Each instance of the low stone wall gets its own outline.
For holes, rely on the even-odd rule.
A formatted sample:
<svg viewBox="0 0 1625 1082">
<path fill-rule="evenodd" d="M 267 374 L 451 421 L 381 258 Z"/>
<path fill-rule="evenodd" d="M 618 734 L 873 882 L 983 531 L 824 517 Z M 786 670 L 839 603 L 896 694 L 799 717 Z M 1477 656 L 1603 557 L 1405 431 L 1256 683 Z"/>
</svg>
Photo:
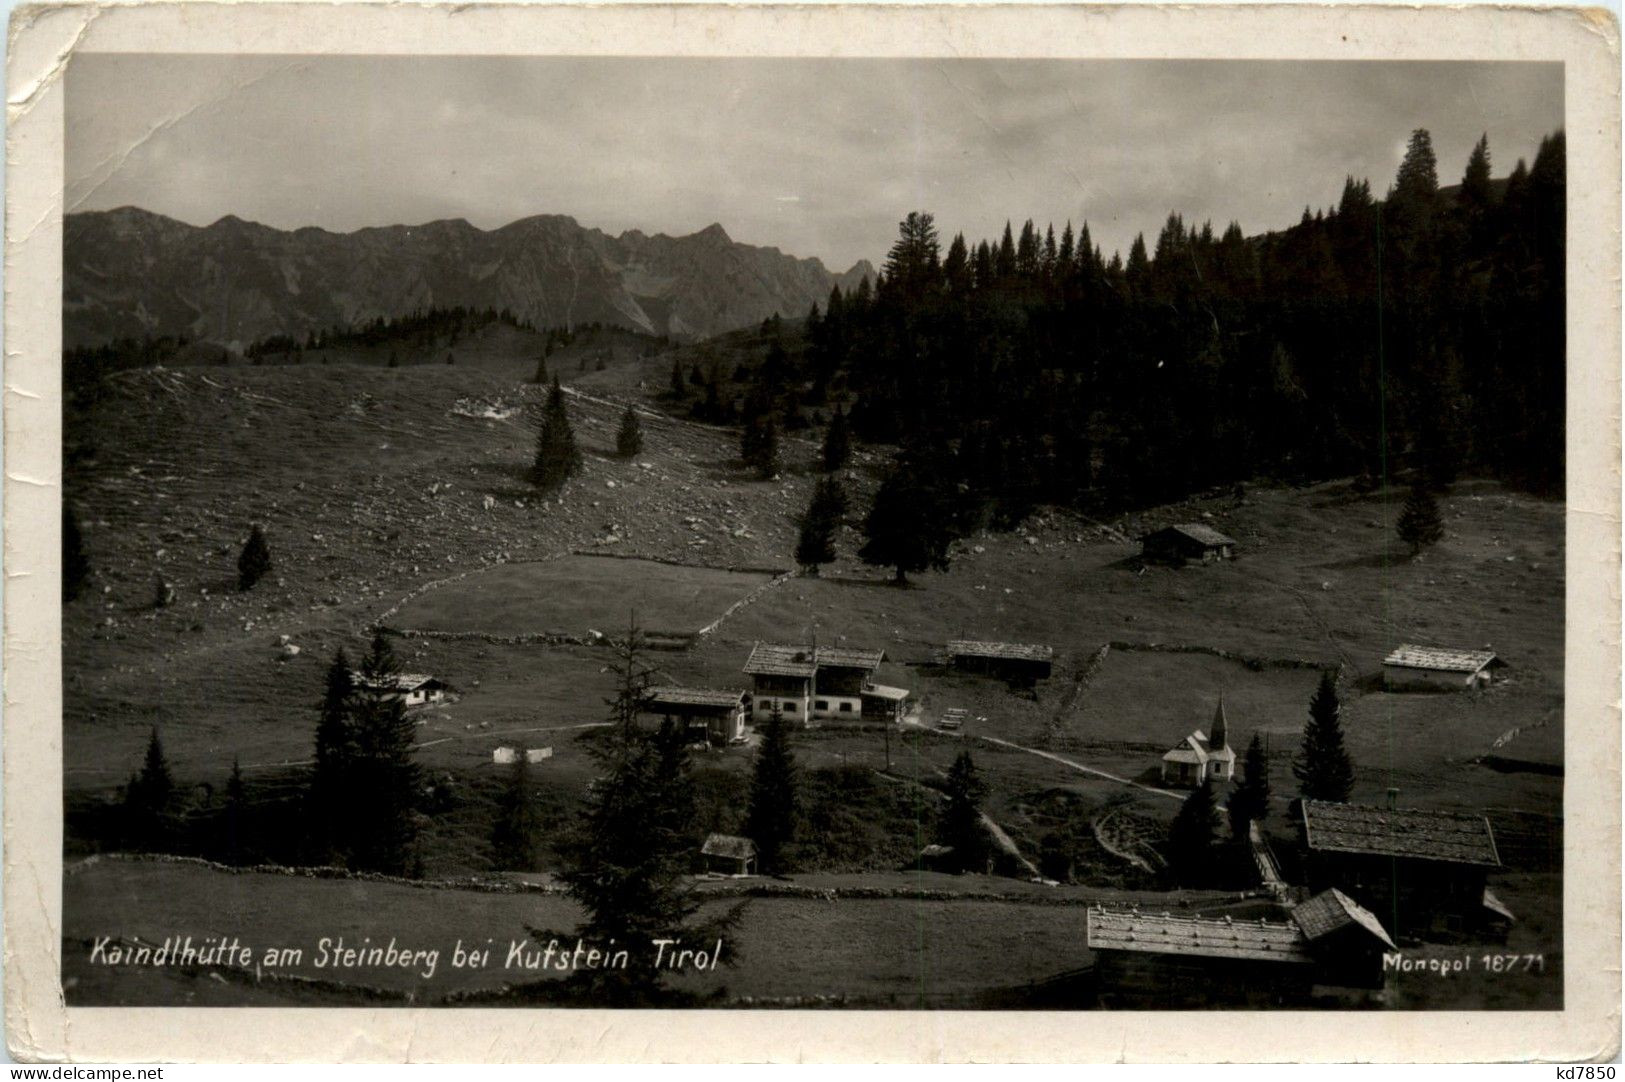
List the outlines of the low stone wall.
<svg viewBox="0 0 1625 1082">
<path fill-rule="evenodd" d="M 1109 648 L 1124 651 L 1188 654 L 1201 654 L 1235 662 L 1255 671 L 1271 668 L 1297 669 L 1321 671 L 1332 670 L 1341 672 L 1341 663 L 1309 658 L 1277 658 L 1252 656 L 1203 645 L 1191 645 L 1113 641 L 1107 644 Z"/>
</svg>

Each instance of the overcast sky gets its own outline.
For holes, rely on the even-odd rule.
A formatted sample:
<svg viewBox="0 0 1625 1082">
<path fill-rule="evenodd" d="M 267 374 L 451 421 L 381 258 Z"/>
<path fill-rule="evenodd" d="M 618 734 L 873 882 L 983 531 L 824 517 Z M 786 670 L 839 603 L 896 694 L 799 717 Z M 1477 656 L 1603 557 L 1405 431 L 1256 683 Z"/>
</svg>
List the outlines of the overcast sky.
<svg viewBox="0 0 1625 1082">
<path fill-rule="evenodd" d="M 1108 255 L 1142 230 L 1153 238 L 1170 210 L 1219 227 L 1235 218 L 1249 234 L 1295 223 L 1305 206 L 1334 204 L 1346 174 L 1369 178 L 1378 196 L 1390 185 L 1412 128 L 1431 130 L 1443 184 L 1457 183 L 1473 141 L 1487 131 L 1497 176 L 1563 124 L 1560 64 L 1074 61 L 163 57 L 76 54 L 67 76 L 67 204 L 70 211 L 135 205 L 203 226 L 229 213 L 284 229 L 314 225 L 337 231 L 460 216 L 485 229 L 537 213 L 563 213 L 596 228 L 684 234 L 720 221 L 734 239 L 822 259 L 837 271 L 864 257 L 879 263 L 909 209 L 933 211 L 943 237 L 994 238 L 1006 220 L 1087 221 Z"/>
</svg>

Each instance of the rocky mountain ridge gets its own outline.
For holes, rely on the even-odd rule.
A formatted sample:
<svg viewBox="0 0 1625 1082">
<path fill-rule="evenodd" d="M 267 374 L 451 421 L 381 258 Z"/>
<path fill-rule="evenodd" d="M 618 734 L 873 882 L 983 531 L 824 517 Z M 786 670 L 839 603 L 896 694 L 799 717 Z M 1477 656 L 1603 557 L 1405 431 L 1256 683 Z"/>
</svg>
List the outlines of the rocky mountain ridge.
<svg viewBox="0 0 1625 1082">
<path fill-rule="evenodd" d="M 301 336 L 318 329 L 354 325 L 434 307 L 503 308 L 541 328 L 599 322 L 677 338 L 701 338 L 753 324 L 772 315 L 797 316 L 826 299 L 833 284 L 851 288 L 874 271 L 866 260 L 837 275 L 818 261 L 733 241 L 718 223 L 684 237 L 630 230 L 615 237 L 561 215 L 536 215 L 487 232 L 461 219 L 333 233 L 313 226 L 287 232 L 229 216 L 203 228 L 130 206 L 114 210 L 68 214 L 64 224 L 64 346 L 95 346 L 120 337 L 178 336 L 236 346 L 277 334 Z"/>
</svg>

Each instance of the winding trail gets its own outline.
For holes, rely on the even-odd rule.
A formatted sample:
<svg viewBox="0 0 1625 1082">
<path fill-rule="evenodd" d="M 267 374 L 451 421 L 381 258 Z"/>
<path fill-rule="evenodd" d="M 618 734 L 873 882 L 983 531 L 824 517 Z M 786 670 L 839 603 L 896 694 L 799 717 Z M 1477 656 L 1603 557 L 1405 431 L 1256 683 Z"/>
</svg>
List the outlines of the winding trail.
<svg viewBox="0 0 1625 1082">
<path fill-rule="evenodd" d="M 1051 752 L 1022 745 L 1000 738 L 981 734 L 970 734 L 936 729 L 917 721 L 908 721 L 906 725 L 922 730 L 959 738 L 977 740 L 1033 755 L 1056 763 L 1074 770 L 1177 801 L 1184 801 L 1181 794 L 1151 786 L 1095 768 L 1089 767 Z"/>
</svg>

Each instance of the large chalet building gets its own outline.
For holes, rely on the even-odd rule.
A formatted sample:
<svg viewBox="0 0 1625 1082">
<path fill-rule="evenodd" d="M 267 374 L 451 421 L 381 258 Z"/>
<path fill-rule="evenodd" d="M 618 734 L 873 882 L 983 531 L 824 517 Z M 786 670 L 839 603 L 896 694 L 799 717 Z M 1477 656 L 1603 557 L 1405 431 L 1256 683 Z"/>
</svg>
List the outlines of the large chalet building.
<svg viewBox="0 0 1625 1082">
<path fill-rule="evenodd" d="M 868 718 L 894 720 L 901 716 L 908 694 L 906 690 L 873 683 L 872 677 L 886 656 L 883 650 L 839 647 L 814 647 L 757 642 L 742 670 L 753 679 L 752 718 L 760 725 L 778 708 L 786 720 L 807 724 L 815 720 Z"/>
</svg>

